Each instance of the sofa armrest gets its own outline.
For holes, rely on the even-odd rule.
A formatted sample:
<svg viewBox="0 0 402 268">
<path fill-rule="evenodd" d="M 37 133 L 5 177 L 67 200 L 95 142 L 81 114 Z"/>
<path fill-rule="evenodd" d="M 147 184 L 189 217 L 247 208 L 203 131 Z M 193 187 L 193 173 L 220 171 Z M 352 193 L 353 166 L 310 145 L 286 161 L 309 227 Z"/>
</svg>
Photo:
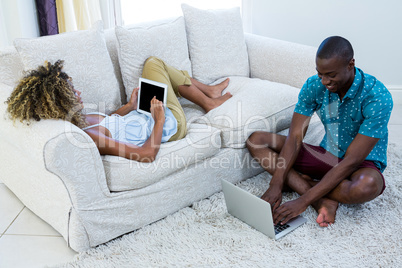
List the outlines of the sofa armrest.
<svg viewBox="0 0 402 268">
<path fill-rule="evenodd" d="M 251 34 L 246 33 L 245 36 L 248 52 L 250 68 L 250 77 L 254 78 L 258 78 L 275 82 L 287 84 L 294 87 L 301 88 L 304 83 L 308 78 L 316 73 L 315 67 L 315 60 L 316 48 L 309 46 Z"/>
<path fill-rule="evenodd" d="M 110 195 L 106 182 L 105 173 L 99 152 L 90 137 L 81 130 L 72 125 L 72 130 L 65 130 L 66 122 L 55 120 L 44 120 L 26 127 L 17 122 L 14 127 L 1 128 L 0 133 L 2 138 L 0 142 L 0 150 L 8 154 L 1 153 L 2 171 L 1 179 L 20 200 L 37 215 L 57 230 L 66 240 L 70 241 L 70 220 L 72 210 L 78 211 L 87 210 L 101 200 Z M 0 125 L 5 125 L 3 121 Z M 42 130 L 42 126 L 47 127 Z"/>
<path fill-rule="evenodd" d="M 38 122 L 33 122 L 28 126 L 19 122 L 12 123 L 7 114 L 5 101 L 12 91 L 12 87 L 0 83 L 0 146 L 1 180 L 27 207 L 57 230 L 68 242 L 70 213 L 73 208 L 86 206 L 82 203 L 89 202 L 88 197 L 80 200 L 82 194 L 89 195 L 95 192 L 99 195 L 110 194 L 107 188 L 103 165 L 98 151 L 95 145 L 88 135 L 71 123 L 60 120 L 42 120 Z M 65 169 L 70 173 L 64 174 L 49 168 L 58 165 L 65 165 Z M 86 143 L 88 148 L 77 147 L 77 142 Z M 79 167 L 88 168 L 84 173 L 74 169 Z M 75 177 L 71 179 L 71 173 L 75 173 Z M 89 153 L 92 158 L 87 158 Z"/>
<path fill-rule="evenodd" d="M 70 125 L 71 129 L 50 138 L 43 147 L 44 165 L 47 170 L 58 177 L 63 183 L 68 191 L 74 208 L 78 210 L 84 210 L 91 209 L 93 205 L 106 197 L 110 196 L 110 192 L 107 186 L 107 182 L 102 160 L 94 142 L 87 134 L 72 124 L 66 123 Z"/>
</svg>

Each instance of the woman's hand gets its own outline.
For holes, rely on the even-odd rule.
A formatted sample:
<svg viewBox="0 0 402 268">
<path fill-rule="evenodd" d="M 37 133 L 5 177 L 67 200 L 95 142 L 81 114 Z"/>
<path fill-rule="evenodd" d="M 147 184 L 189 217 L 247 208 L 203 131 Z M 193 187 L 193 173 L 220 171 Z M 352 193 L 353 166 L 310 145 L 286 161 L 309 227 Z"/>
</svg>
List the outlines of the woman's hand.
<svg viewBox="0 0 402 268">
<path fill-rule="evenodd" d="M 150 107 L 152 117 L 155 121 L 155 123 L 160 122 L 163 124 L 165 120 L 165 113 L 163 105 L 163 102 L 156 99 L 155 95 L 154 97 L 151 101 L 151 109 Z"/>
<path fill-rule="evenodd" d="M 138 101 L 138 92 L 139 88 L 137 87 L 138 88 L 134 88 L 131 95 L 129 103 L 130 107 L 131 105 L 132 110 L 136 110 L 137 109 Z"/>
<path fill-rule="evenodd" d="M 129 102 L 111 114 L 117 114 L 121 116 L 122 116 L 126 115 L 132 111 L 137 109 L 138 101 L 137 103 L 138 97 L 138 92 L 139 88 L 135 88 L 132 93 L 130 98 Z"/>
</svg>

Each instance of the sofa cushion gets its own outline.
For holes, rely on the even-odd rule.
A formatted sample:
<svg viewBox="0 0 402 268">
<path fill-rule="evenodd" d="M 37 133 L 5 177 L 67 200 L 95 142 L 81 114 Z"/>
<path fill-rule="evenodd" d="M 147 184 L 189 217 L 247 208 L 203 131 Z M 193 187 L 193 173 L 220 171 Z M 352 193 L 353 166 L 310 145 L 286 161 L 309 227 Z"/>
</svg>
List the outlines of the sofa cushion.
<svg viewBox="0 0 402 268">
<path fill-rule="evenodd" d="M 199 162 L 200 166 L 204 160 L 213 156 L 219 152 L 221 145 L 220 130 L 206 125 L 191 124 L 189 127 L 186 137 L 180 140 L 171 142 L 163 143 L 157 156 L 155 161 L 151 163 L 144 163 L 133 161 L 120 157 L 107 155 L 102 157 L 108 185 L 110 191 L 125 191 L 142 188 L 160 181 L 169 175 L 175 172 L 179 172 L 185 170 L 191 165 Z"/>
<path fill-rule="evenodd" d="M 20 55 L 25 68 L 27 70 L 36 68 L 48 61 L 53 63 L 57 60 L 61 59 L 65 61 L 64 70 L 68 75 L 72 77 L 75 88 L 82 92 L 81 96 L 85 107 L 85 112 L 92 111 L 98 111 L 106 113 L 111 113 L 121 106 L 121 101 L 118 83 L 114 73 L 113 66 L 102 35 L 101 23 L 97 23 L 93 29 L 66 33 L 32 39 L 15 39 L 14 44 Z"/>
<path fill-rule="evenodd" d="M 15 48 L 12 46 L 11 46 L 0 49 L 0 81 L 3 83 L 14 87 L 22 76 L 23 74 L 24 67 L 19 55 Z"/>
<path fill-rule="evenodd" d="M 115 31 L 118 42 L 119 58 L 119 62 L 126 93 L 128 101 L 130 97 L 133 89 L 138 86 L 138 79 L 141 77 L 144 64 L 147 58 L 151 56 L 155 56 L 160 58 L 170 65 L 181 70 L 187 70 L 191 76 L 191 63 L 189 58 L 184 21 L 182 16 L 177 18 L 164 20 L 156 22 L 153 24 L 140 24 L 122 27 L 117 26 Z"/>
<path fill-rule="evenodd" d="M 245 146 L 245 142 L 249 135 L 255 131 L 261 130 L 277 132 L 289 127 L 295 105 L 298 99 L 299 89 L 287 85 L 254 78 L 236 77 L 230 77 L 230 81 L 229 85 L 225 91 L 231 92 L 234 96 L 218 107 L 212 110 L 206 114 L 194 120 L 195 123 L 206 124 L 218 128 L 222 131 L 222 147 L 241 148 Z M 224 79 L 216 81 L 219 84 Z"/>
<path fill-rule="evenodd" d="M 185 19 L 189 50 L 194 78 L 204 83 L 209 84 L 218 79 L 227 76 L 249 76 L 249 67 L 247 51 L 239 8 L 235 8 L 223 10 L 201 10 L 190 6 L 186 4 L 182 4 L 182 9 Z"/>
</svg>

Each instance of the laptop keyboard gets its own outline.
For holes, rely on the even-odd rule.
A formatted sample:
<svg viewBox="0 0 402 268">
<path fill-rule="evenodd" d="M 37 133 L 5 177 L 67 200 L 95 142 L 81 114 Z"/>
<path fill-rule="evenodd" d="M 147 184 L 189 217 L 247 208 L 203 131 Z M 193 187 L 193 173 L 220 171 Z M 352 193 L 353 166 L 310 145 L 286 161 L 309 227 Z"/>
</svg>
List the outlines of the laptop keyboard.
<svg viewBox="0 0 402 268">
<path fill-rule="evenodd" d="M 276 234 L 280 233 L 281 232 L 291 226 L 287 224 L 282 225 L 280 224 L 276 224 L 278 225 L 274 225 L 275 233 Z"/>
</svg>

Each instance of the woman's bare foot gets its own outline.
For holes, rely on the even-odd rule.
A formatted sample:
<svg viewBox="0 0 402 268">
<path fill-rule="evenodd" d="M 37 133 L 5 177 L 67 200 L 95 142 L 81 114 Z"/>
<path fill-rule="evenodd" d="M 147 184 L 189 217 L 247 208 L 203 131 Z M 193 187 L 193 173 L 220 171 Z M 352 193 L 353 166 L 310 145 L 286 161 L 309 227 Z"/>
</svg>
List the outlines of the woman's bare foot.
<svg viewBox="0 0 402 268">
<path fill-rule="evenodd" d="M 204 109 L 206 112 L 207 113 L 211 110 L 219 106 L 232 97 L 232 94 L 228 92 L 222 96 L 215 98 L 211 98 L 209 102 L 204 108 Z"/>
<path fill-rule="evenodd" d="M 228 86 L 229 82 L 229 77 L 222 82 L 218 84 L 213 86 L 209 86 L 207 91 L 206 89 L 204 92 L 204 94 L 211 98 L 217 98 L 222 97 L 222 93 L 224 89 Z"/>
<path fill-rule="evenodd" d="M 339 202 L 326 198 L 322 198 L 322 199 L 318 201 L 316 205 L 313 206 L 317 212 L 318 214 L 316 221 L 320 226 L 321 227 L 327 227 L 335 222 L 335 221 L 336 212 L 338 207 Z"/>
</svg>

